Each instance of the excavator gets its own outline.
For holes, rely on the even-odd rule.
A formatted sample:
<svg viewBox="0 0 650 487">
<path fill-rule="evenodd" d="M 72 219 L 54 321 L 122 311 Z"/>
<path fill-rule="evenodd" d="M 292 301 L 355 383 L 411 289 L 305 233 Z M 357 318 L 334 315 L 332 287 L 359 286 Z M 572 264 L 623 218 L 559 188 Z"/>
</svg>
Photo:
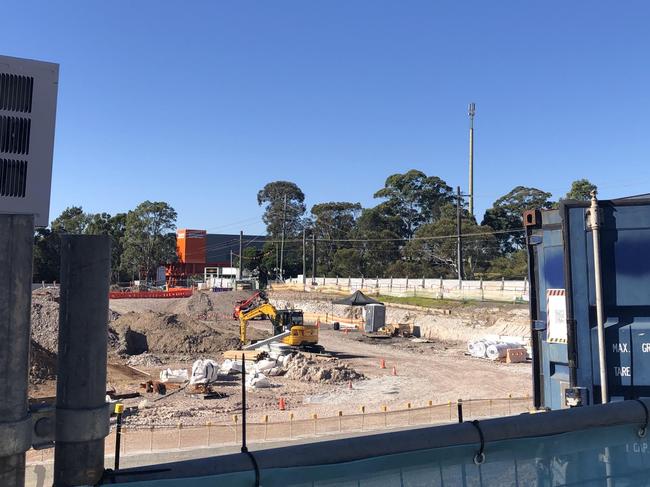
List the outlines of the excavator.
<svg viewBox="0 0 650 487">
<path fill-rule="evenodd" d="M 318 344 L 318 328 L 314 325 L 305 325 L 302 310 L 278 310 L 271 304 L 267 301 L 246 310 L 241 309 L 239 313 L 240 329 L 240 339 L 242 344 L 246 346 L 247 338 L 247 325 L 250 320 L 263 316 L 267 317 L 271 321 L 273 328 L 273 335 L 276 336 L 288 332 L 281 340 L 282 343 L 295 347 L 302 350 L 318 353 L 324 350 L 322 346 Z"/>
</svg>

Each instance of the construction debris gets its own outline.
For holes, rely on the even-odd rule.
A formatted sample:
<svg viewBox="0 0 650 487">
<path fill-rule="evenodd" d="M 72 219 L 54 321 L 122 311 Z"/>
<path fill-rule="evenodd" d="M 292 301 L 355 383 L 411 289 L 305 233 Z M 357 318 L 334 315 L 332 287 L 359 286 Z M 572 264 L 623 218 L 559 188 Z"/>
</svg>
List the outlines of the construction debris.
<svg viewBox="0 0 650 487">
<path fill-rule="evenodd" d="M 335 383 L 345 383 L 350 381 L 365 379 L 364 375 L 356 371 L 347 365 L 343 365 L 336 363 L 337 361 L 330 359 L 325 362 L 318 362 L 309 358 L 303 354 L 297 353 L 289 357 L 288 363 L 285 364 L 285 378 L 310 382 Z"/>
<path fill-rule="evenodd" d="M 143 353 L 138 355 L 133 355 L 128 358 L 126 362 L 127 365 L 133 366 L 156 367 L 164 364 L 164 362 L 157 356 L 148 352 Z"/>
<path fill-rule="evenodd" d="M 184 369 L 179 369 L 173 370 L 169 368 L 160 372 L 160 378 L 161 382 L 183 383 L 189 380 L 188 370 Z"/>
</svg>

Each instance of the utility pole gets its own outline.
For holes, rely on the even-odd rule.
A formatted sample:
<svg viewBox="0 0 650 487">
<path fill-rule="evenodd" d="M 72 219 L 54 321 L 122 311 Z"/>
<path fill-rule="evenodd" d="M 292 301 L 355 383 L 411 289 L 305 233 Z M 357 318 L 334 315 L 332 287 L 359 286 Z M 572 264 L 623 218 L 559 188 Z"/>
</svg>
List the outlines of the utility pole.
<svg viewBox="0 0 650 487">
<path fill-rule="evenodd" d="M 238 274 L 239 272 L 238 278 L 242 280 L 243 260 L 243 230 L 240 230 L 239 249 L 239 259 Z"/>
<path fill-rule="evenodd" d="M 230 253 L 230 266 L 232 269 L 233 265 L 233 252 L 231 248 Z"/>
<path fill-rule="evenodd" d="M 457 216 L 456 220 L 457 240 L 457 267 L 459 286 L 459 290 L 462 286 L 463 274 L 464 274 L 463 269 L 462 241 L 461 230 L 461 193 L 459 185 L 457 188 L 456 212 Z"/>
<path fill-rule="evenodd" d="M 302 275 L 303 287 L 305 286 L 306 282 L 306 228 L 303 227 L 302 244 Z"/>
<path fill-rule="evenodd" d="M 286 212 L 287 200 L 287 196 L 285 192 L 284 197 L 283 209 L 282 232 L 281 238 L 280 261 L 280 279 L 284 281 L 283 266 L 284 247 L 285 233 Z"/>
<path fill-rule="evenodd" d="M 316 268 L 316 241 L 315 228 L 313 228 L 312 231 L 312 276 L 311 274 L 312 280 L 312 285 L 315 285 L 316 281 L 315 282 Z"/>
<path fill-rule="evenodd" d="M 468 107 L 468 114 L 470 122 L 469 133 L 469 196 L 469 212 L 472 217 L 474 214 L 474 200 L 473 202 L 474 194 L 473 176 L 474 168 L 474 129 L 473 125 L 475 113 L 475 103 L 470 103 Z"/>
</svg>

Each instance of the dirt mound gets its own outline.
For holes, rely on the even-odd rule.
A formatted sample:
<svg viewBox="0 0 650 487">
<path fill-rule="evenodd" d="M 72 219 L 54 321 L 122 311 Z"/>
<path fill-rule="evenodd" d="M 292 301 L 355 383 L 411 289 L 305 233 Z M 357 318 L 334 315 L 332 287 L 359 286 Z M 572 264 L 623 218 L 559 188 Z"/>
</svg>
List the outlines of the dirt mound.
<svg viewBox="0 0 650 487">
<path fill-rule="evenodd" d="M 36 290 L 32 293 L 31 321 L 32 333 L 32 339 L 49 352 L 56 353 L 57 349 L 59 310 L 59 288 L 44 288 Z"/>
<path fill-rule="evenodd" d="M 172 312 L 178 314 L 186 314 L 194 318 L 202 320 L 218 320 L 231 319 L 234 308 L 237 301 L 248 299 L 253 293 L 250 291 L 233 291 L 214 293 L 215 292 L 195 291 L 190 298 L 184 299 L 175 306 Z"/>
<path fill-rule="evenodd" d="M 57 353 L 58 339 L 59 307 L 60 292 L 58 288 L 41 288 L 33 291 L 32 296 L 31 319 L 31 327 L 32 339 L 49 352 L 53 353 Z M 109 324 L 121 315 L 115 311 L 109 309 L 108 318 Z M 112 331 L 109 326 L 109 348 L 114 339 L 111 335 Z"/>
<path fill-rule="evenodd" d="M 297 354 L 291 359 L 286 368 L 285 378 L 310 382 L 333 383 L 342 383 L 365 379 L 365 376 L 345 364 L 340 364 L 335 361 L 317 361 L 310 359 L 302 354 Z"/>
<path fill-rule="evenodd" d="M 30 368 L 29 379 L 31 384 L 39 384 L 56 377 L 57 356 L 46 349 L 33 340 L 31 340 L 30 353 Z"/>
<path fill-rule="evenodd" d="M 239 343 L 239 324 L 234 320 L 208 324 L 203 323 L 185 314 L 168 314 L 149 311 L 142 313 L 131 312 L 120 316 L 112 325 L 119 338 L 118 353 L 124 355 L 138 355 L 144 352 L 152 352 L 156 354 L 188 354 L 215 353 L 238 347 Z M 251 330 L 254 336 L 256 331 Z"/>
</svg>

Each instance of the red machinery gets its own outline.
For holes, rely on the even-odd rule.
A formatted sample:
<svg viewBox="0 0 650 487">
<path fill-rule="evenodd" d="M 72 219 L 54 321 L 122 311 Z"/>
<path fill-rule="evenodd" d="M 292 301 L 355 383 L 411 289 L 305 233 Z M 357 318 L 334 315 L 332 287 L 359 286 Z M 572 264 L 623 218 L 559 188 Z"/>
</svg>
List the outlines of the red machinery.
<svg viewBox="0 0 650 487">
<path fill-rule="evenodd" d="M 250 299 L 237 301 L 233 313 L 233 319 L 239 319 L 240 312 L 245 312 L 249 309 L 256 307 L 268 302 L 268 299 L 266 295 L 263 291 L 258 291 L 249 298 Z"/>
</svg>

